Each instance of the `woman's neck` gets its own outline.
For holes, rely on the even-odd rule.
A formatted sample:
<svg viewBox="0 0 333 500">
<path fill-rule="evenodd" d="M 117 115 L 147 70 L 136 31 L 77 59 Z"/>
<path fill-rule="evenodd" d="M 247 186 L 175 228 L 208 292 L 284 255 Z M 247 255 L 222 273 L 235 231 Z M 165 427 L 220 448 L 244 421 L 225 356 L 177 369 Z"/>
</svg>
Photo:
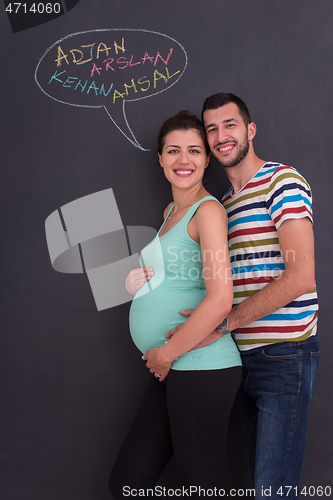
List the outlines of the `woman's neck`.
<svg viewBox="0 0 333 500">
<path fill-rule="evenodd" d="M 174 208 L 173 212 L 175 213 L 182 208 L 188 205 L 190 205 L 199 200 L 204 196 L 208 195 L 208 193 L 202 184 L 200 185 L 188 190 L 180 189 L 173 187 L 172 189 L 174 204 Z"/>
</svg>

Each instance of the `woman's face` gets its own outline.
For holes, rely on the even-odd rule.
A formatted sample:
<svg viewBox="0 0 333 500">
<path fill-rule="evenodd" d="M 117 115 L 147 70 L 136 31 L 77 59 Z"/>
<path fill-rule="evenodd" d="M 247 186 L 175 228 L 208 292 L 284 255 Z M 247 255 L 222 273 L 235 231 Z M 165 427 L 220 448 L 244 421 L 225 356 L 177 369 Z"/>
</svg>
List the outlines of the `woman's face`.
<svg viewBox="0 0 333 500">
<path fill-rule="evenodd" d="M 163 168 L 166 177 L 173 186 L 185 189 L 194 186 L 202 181 L 205 169 L 208 165 L 210 156 L 206 154 L 205 145 L 199 133 L 194 129 L 189 130 L 176 130 L 169 133 L 165 136 L 163 150 L 159 157 L 160 164 Z"/>
</svg>

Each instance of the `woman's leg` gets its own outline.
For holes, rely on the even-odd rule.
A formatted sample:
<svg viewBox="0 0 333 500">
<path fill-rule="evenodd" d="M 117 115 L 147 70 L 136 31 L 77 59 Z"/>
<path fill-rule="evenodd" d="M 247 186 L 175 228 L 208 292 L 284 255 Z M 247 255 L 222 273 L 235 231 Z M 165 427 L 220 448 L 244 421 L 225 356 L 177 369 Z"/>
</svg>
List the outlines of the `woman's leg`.
<svg viewBox="0 0 333 500">
<path fill-rule="evenodd" d="M 197 494 L 192 494 L 192 499 L 205 497 L 205 491 L 224 488 L 224 469 L 226 438 L 229 415 L 242 379 L 242 368 L 238 366 L 221 370 L 201 371 L 181 371 L 171 370 L 168 376 L 168 407 L 171 431 L 176 461 L 181 483 L 185 488 L 197 488 Z"/>
<path fill-rule="evenodd" d="M 153 488 L 160 475 L 172 456 L 173 451 L 167 406 L 166 387 L 166 381 L 160 382 L 156 378 L 152 377 L 132 425 L 119 453 L 110 475 L 109 486 L 110 491 L 116 500 L 124 498 L 131 498 L 130 490 Z M 150 498 L 156 498 L 151 494 Z"/>
</svg>

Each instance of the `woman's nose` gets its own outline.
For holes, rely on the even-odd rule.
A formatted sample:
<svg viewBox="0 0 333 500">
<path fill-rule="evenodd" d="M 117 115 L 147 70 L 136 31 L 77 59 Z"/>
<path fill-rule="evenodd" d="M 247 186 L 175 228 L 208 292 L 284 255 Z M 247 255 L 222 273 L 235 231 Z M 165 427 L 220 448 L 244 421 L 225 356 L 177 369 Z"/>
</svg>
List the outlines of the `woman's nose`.
<svg viewBox="0 0 333 500">
<path fill-rule="evenodd" d="M 179 158 L 179 163 L 185 164 L 188 163 L 188 156 L 187 152 L 181 152 Z"/>
</svg>

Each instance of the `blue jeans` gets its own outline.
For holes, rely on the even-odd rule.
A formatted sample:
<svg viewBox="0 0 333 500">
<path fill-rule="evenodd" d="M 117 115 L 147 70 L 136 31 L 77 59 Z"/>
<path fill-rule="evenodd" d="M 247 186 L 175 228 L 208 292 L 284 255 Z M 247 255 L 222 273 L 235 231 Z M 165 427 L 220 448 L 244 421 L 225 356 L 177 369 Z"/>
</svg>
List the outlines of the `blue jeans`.
<svg viewBox="0 0 333 500">
<path fill-rule="evenodd" d="M 309 403 L 314 389 L 319 360 L 319 342 L 316 336 L 301 342 L 294 342 L 265 349 L 259 352 L 242 356 L 243 366 L 243 383 L 238 395 L 238 402 L 243 422 L 249 452 L 252 475 L 256 492 L 256 499 L 298 499 L 300 491 L 300 480 L 305 448 L 305 442 Z"/>
</svg>

